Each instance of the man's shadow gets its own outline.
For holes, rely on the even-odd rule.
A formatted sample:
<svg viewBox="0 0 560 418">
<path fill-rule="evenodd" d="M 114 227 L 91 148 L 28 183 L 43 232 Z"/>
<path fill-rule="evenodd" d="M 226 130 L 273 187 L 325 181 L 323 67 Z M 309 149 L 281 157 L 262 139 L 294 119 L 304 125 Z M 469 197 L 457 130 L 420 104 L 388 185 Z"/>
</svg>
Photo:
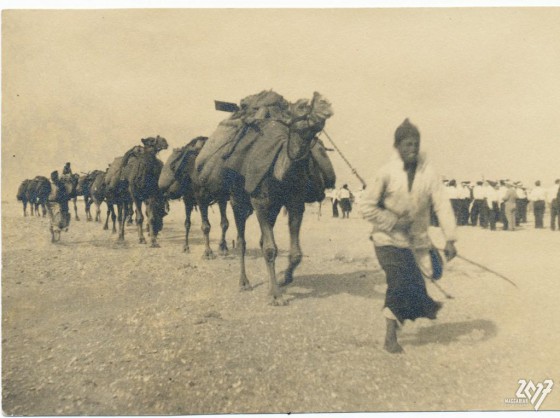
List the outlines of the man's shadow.
<svg viewBox="0 0 560 418">
<path fill-rule="evenodd" d="M 460 341 L 466 344 L 475 344 L 497 336 L 497 326 L 493 321 L 482 319 L 475 319 L 475 320 L 436 324 L 420 328 L 415 334 L 409 334 L 403 333 L 399 338 L 399 343 L 402 345 L 420 346 L 434 343 L 447 345 L 451 343 Z"/>
<path fill-rule="evenodd" d="M 325 298 L 341 294 L 347 294 L 361 297 L 369 299 L 384 299 L 385 295 L 385 289 L 378 286 L 386 284 L 383 271 L 361 270 L 358 271 L 340 274 L 327 274 L 296 276 L 292 284 L 287 287 L 287 294 L 291 298 L 296 299 L 319 298 Z"/>
</svg>

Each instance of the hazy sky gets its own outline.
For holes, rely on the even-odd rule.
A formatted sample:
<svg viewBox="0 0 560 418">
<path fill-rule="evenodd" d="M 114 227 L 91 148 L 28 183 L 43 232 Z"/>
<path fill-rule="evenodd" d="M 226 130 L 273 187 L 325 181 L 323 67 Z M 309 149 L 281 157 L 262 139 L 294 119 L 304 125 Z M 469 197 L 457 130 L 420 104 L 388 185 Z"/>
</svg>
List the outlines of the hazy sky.
<svg viewBox="0 0 560 418">
<path fill-rule="evenodd" d="M 4 10 L 2 16 L 2 198 L 13 200 L 21 180 L 62 168 L 66 161 L 71 161 L 75 172 L 102 169 L 146 136 L 163 135 L 174 148 L 199 135 L 209 135 L 228 114 L 214 110 L 213 99 L 237 102 L 244 97 L 271 88 L 291 101 L 310 97 L 317 90 L 332 102 L 335 113 L 325 128 L 366 181 L 391 154 L 394 130 L 407 117 L 421 129 L 423 147 L 441 174 L 458 179 L 507 178 L 551 185 L 560 175 L 560 8 L 522 8 L 246 10 L 200 9 L 120 10 Z M 356 190 L 359 184 L 339 156 L 331 153 L 340 185 L 346 181 Z M 169 151 L 160 156 L 165 162 Z"/>
</svg>

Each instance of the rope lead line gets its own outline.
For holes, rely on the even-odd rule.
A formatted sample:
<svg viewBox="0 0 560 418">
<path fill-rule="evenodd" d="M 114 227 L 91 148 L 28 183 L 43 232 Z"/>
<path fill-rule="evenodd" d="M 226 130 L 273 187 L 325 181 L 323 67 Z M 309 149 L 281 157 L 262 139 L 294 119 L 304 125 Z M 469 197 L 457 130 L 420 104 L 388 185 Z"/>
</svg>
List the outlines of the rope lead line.
<svg viewBox="0 0 560 418">
<path fill-rule="evenodd" d="M 320 132 L 325 134 L 325 135 L 338 153 L 351 170 L 352 174 L 353 174 L 358 178 L 362 185 L 363 189 L 367 188 L 366 187 L 366 184 L 362 177 L 357 173 L 357 171 L 350 163 L 337 146 L 332 139 L 324 129 Z"/>
</svg>

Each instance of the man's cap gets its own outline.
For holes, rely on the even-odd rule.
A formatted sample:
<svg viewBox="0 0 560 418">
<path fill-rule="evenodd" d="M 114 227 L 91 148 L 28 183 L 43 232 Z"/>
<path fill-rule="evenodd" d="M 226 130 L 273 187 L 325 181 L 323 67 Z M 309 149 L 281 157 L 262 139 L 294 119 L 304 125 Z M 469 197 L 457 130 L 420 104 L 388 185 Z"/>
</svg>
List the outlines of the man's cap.
<svg viewBox="0 0 560 418">
<path fill-rule="evenodd" d="M 398 126 L 395 132 L 395 138 L 394 145 L 398 145 L 400 142 L 406 138 L 412 137 L 415 138 L 420 139 L 420 133 L 417 127 L 411 123 L 407 117 L 400 126 Z"/>
</svg>

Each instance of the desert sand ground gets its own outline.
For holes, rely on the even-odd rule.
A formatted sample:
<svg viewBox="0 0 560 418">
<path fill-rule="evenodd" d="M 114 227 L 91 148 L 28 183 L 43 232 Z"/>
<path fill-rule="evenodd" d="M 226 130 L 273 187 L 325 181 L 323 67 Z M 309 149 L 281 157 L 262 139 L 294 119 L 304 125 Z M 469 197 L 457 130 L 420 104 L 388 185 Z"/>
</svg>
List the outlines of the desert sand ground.
<svg viewBox="0 0 560 418">
<path fill-rule="evenodd" d="M 448 299 L 431 283 L 426 284 L 431 295 L 445 304 L 437 320 L 408 321 L 398 335 L 406 353 L 396 356 L 383 351 L 384 321 L 381 312 L 386 284 L 368 240 L 369 225 L 354 211 L 349 219 L 332 218 L 325 207 L 320 218 L 316 206 L 308 206 L 302 230 L 302 245 L 305 256 L 292 285 L 286 289 L 287 307 L 268 306 L 266 267 L 258 249 L 258 226 L 254 215 L 249 221 L 247 271 L 255 290 L 246 293 L 238 290 L 238 262 L 235 253 L 203 261 L 199 213 L 194 212 L 190 254 L 182 253 L 184 215 L 181 202 L 173 202 L 160 237 L 161 249 L 139 244 L 133 226 L 128 227 L 125 245 L 96 223 L 83 221 L 83 202 L 79 202 L 82 221 L 73 221 L 59 244 L 51 244 L 47 218 L 23 218 L 19 202 L 2 202 L 2 392 L 4 413 L 20 415 L 103 415 L 389 411 L 532 410 L 532 405 L 506 404 L 505 398 L 515 398 L 519 378 L 539 383 L 551 378 L 555 385 L 540 409 L 560 409 L 560 263 L 560 231 L 535 230 L 530 222 L 514 233 L 460 226 L 458 252 L 513 279 L 517 286 L 458 258 L 449 263 L 440 286 L 454 298 Z M 287 264 L 287 219 L 281 214 L 275 230 L 280 253 L 276 267 L 280 272 Z M 217 207 L 211 213 L 213 249 L 217 252 L 219 223 Z M 236 237 L 232 215 L 228 243 Z"/>
</svg>

